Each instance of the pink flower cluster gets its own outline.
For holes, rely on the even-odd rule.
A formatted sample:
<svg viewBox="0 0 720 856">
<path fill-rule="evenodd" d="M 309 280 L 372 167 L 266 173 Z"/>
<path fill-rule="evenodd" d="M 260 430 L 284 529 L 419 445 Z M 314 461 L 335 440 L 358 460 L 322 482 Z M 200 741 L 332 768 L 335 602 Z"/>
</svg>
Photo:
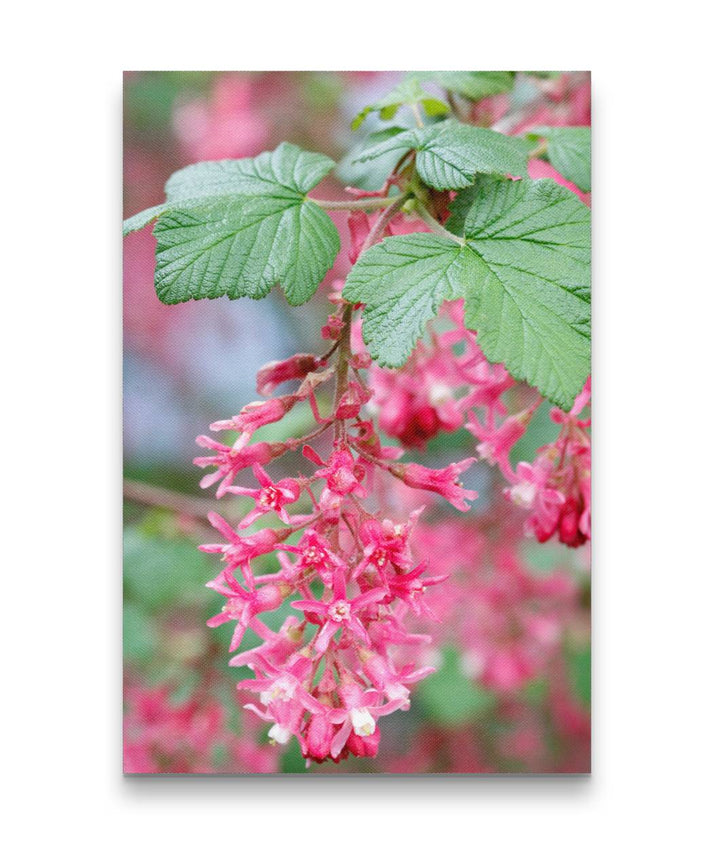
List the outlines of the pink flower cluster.
<svg viewBox="0 0 720 856">
<path fill-rule="evenodd" d="M 239 737 L 229 730 L 222 705 L 214 699 L 197 691 L 186 701 L 177 703 L 172 701 L 172 692 L 170 686 L 149 687 L 135 679 L 129 679 L 125 688 L 126 711 L 124 717 L 124 772 L 129 773 L 213 773 L 231 771 L 268 773 L 277 771 L 277 757 L 264 746 L 258 746 L 255 729 L 248 716 L 242 717 L 242 731 Z"/>
<path fill-rule="evenodd" d="M 503 366 L 489 363 L 477 344 L 475 335 L 463 326 L 462 300 L 445 304 L 442 315 L 445 322 L 450 322 L 455 326 L 442 332 L 431 331 L 431 345 L 419 344 L 402 370 L 391 370 L 372 366 L 371 381 L 375 394 L 373 403 L 378 413 L 380 427 L 390 435 L 401 440 L 404 445 L 423 448 L 427 441 L 442 431 L 453 431 L 463 427 L 468 409 L 477 406 L 486 408 L 490 417 L 495 413 L 506 412 L 500 396 L 515 383 Z"/>
<path fill-rule="evenodd" d="M 562 426 L 556 441 L 539 449 L 533 463 L 520 462 L 510 480 L 514 485 L 505 492 L 516 504 L 531 511 L 525 527 L 542 543 L 556 535 L 561 542 L 576 548 L 591 538 L 591 456 L 590 439 L 586 429 L 590 426 L 590 419 L 581 419 L 580 415 L 590 399 L 590 378 L 585 387 L 568 414 L 555 407 L 550 412 L 550 418 Z"/>
<path fill-rule="evenodd" d="M 390 370 L 372 366 L 370 377 L 375 394 L 372 404 L 382 429 L 408 446 L 422 447 L 441 431 L 452 431 L 464 426 L 478 440 L 477 453 L 479 458 L 497 467 L 511 486 L 505 493 L 510 500 L 529 511 L 526 530 L 542 543 L 556 535 L 561 542 L 576 548 L 590 538 L 590 419 L 580 417 L 590 400 L 590 378 L 569 413 L 553 407 L 549 417 L 561 427 L 557 440 L 539 449 L 534 462 L 520 462 L 515 469 L 510 462 L 510 451 L 525 433 L 532 417 L 543 399 L 537 394 L 528 402 L 527 390 L 515 382 L 502 365 L 489 363 L 477 343 L 475 334 L 463 327 L 462 300 L 444 305 L 440 323 L 455 325 L 441 332 L 431 331 L 431 345 L 419 344 L 407 364 L 401 370 Z M 526 404 L 509 414 L 506 393 Z"/>
<path fill-rule="evenodd" d="M 423 552 L 434 555 L 437 571 L 450 579 L 427 597 L 427 605 L 438 618 L 445 632 L 437 634 L 437 642 L 457 646 L 462 652 L 462 666 L 466 675 L 489 689 L 499 693 L 514 693 L 534 678 L 547 673 L 549 665 L 560 653 L 564 633 L 577 606 L 579 590 L 575 579 L 564 570 L 538 576 L 528 567 L 519 550 L 517 522 L 505 516 L 493 522 L 485 521 L 486 535 L 464 521 L 450 521 L 430 527 L 418 527 L 414 542 Z M 415 629 L 424 630 L 419 623 Z"/>
<path fill-rule="evenodd" d="M 380 739 L 379 718 L 410 706 L 410 686 L 433 670 L 402 659 L 401 654 L 428 638 L 407 632 L 402 619 L 409 614 L 424 614 L 424 590 L 444 580 L 444 575 L 427 575 L 425 562 L 415 562 L 408 542 L 421 508 L 399 523 L 385 518 L 377 509 L 372 491 L 378 477 L 394 476 L 411 487 L 434 491 L 462 510 L 477 495 L 460 484 L 457 476 L 473 462 L 472 458 L 438 470 L 397 462 L 401 449 L 383 447 L 372 423 L 360 414 L 372 395 L 360 371 L 368 365 L 363 355 L 352 356 L 349 329 L 351 309 L 339 302 L 338 313 L 327 322 L 328 337 L 337 342 L 323 359 L 301 354 L 260 369 L 257 388 L 267 394 L 287 380 L 301 381 L 296 392 L 245 406 L 237 416 L 211 425 L 211 430 L 237 432 L 237 439 L 229 446 L 203 435 L 196 441 L 216 455 L 196 458 L 196 465 L 217 468 L 200 482 L 205 487 L 217 484 L 217 495 L 234 494 L 252 498 L 254 507 L 235 528 L 215 512 L 208 518 L 224 540 L 199 549 L 220 555 L 224 568 L 208 585 L 227 599 L 220 613 L 208 621 L 209 626 L 234 623 L 230 651 L 238 650 L 249 627 L 262 643 L 233 657 L 231 665 L 251 667 L 256 677 L 240 681 L 238 687 L 259 694 L 259 703 L 245 706 L 270 724 L 269 738 L 284 745 L 295 735 L 307 760 L 337 762 L 348 755 L 375 756 Z M 318 426 L 306 436 L 278 443 L 250 442 L 256 428 L 279 420 L 301 401 L 307 403 Z M 284 454 L 299 449 L 314 471 L 274 480 L 264 466 Z M 278 609 L 289 597 L 294 612 L 274 631 L 261 617 Z M 321 415 L 320 386 L 335 377 L 335 396 L 327 416 Z M 323 456 L 309 443 L 333 428 L 334 440 Z M 251 466 L 258 487 L 235 485 L 236 476 Z M 272 555 L 276 563 L 274 572 L 258 574 L 255 560 Z M 270 514 L 284 525 L 242 532 Z M 329 357 L 337 350 L 337 362 L 328 368 Z"/>
</svg>

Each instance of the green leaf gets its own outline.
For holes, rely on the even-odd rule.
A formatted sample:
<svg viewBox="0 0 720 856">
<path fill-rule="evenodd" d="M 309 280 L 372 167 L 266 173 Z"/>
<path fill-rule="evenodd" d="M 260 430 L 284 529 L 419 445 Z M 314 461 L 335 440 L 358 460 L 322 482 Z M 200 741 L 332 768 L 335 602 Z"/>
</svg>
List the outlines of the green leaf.
<svg viewBox="0 0 720 856">
<path fill-rule="evenodd" d="M 462 672 L 458 651 L 446 647 L 443 651 L 443 663 L 439 670 L 419 683 L 416 690 L 417 699 L 434 723 L 451 727 L 478 720 L 488 714 L 495 705 L 496 699 L 494 694 L 480 687 Z"/>
<path fill-rule="evenodd" d="M 473 188 L 458 196 L 464 216 L 464 237 L 455 239 L 421 233 L 390 238 L 364 252 L 348 277 L 342 296 L 351 301 L 364 303 L 363 336 L 372 357 L 382 366 L 398 367 L 405 363 L 427 324 L 444 301 L 465 297 L 465 324 L 478 332 L 478 341 L 489 360 L 504 363 L 514 377 L 536 386 L 545 397 L 569 411 L 590 370 L 590 212 L 572 192 L 548 179 L 511 181 L 481 175 Z"/>
<path fill-rule="evenodd" d="M 366 150 L 397 135 L 406 131 L 407 127 L 391 126 L 369 134 L 360 142 L 354 145 L 338 164 L 336 174 L 340 181 L 347 185 L 367 190 L 378 190 L 382 188 L 389 174 L 400 159 L 409 148 L 402 151 L 390 152 L 384 156 L 362 163 L 358 159 Z"/>
<path fill-rule="evenodd" d="M 552 166 L 565 178 L 572 182 L 583 192 L 589 192 L 591 188 L 591 128 L 586 126 L 578 127 L 537 127 L 527 136 L 531 138 L 547 138 L 547 156 Z"/>
<path fill-rule="evenodd" d="M 209 203 L 205 206 L 167 212 L 160 218 L 154 230 L 157 241 L 155 284 L 161 302 L 173 304 L 193 299 L 216 298 L 225 295 L 232 299 L 241 297 L 262 298 L 279 282 L 292 305 L 299 305 L 310 299 L 339 251 L 339 237 L 330 217 L 315 204 L 297 199 L 267 197 L 249 197 Z"/>
<path fill-rule="evenodd" d="M 466 283 L 465 323 L 478 332 L 478 340 L 488 360 L 503 363 L 514 377 L 528 382 L 554 403 L 566 410 L 571 408 L 590 371 L 590 210 L 569 190 L 549 179 L 506 181 L 481 176 L 476 183 L 476 198 L 466 217 L 465 232 L 469 247 L 477 256 L 483 273 Z"/>
<path fill-rule="evenodd" d="M 329 216 L 306 195 L 330 170 L 335 163 L 324 155 L 306 152 L 285 142 L 276 149 L 253 158 L 200 163 L 176 172 L 166 184 L 167 203 L 136 215 L 125 223 L 126 231 L 141 228 L 157 217 L 154 234 L 158 241 L 155 287 L 162 302 L 173 304 L 193 299 L 214 298 L 226 295 L 232 299 L 247 296 L 257 299 L 265 296 L 277 283 L 281 285 L 290 303 L 297 306 L 311 298 L 341 248 L 337 231 Z"/>
<path fill-rule="evenodd" d="M 450 92 L 457 93 L 472 101 L 476 101 L 492 95 L 499 94 L 510 91 L 514 84 L 514 73 L 507 71 L 437 71 L 433 72 L 419 73 L 418 78 L 423 81 L 432 80 Z"/>
<path fill-rule="evenodd" d="M 367 106 L 355 116 L 351 124 L 352 130 L 357 130 L 371 112 L 378 112 L 382 120 L 389 120 L 393 118 L 401 106 L 412 106 L 421 105 L 428 116 L 444 115 L 450 112 L 450 106 L 443 101 L 422 89 L 417 76 L 409 76 L 402 81 L 389 93 L 376 103 Z"/>
<path fill-rule="evenodd" d="M 417 233 L 390 238 L 364 252 L 346 279 L 343 296 L 348 301 L 366 303 L 363 315 L 363 335 L 371 355 L 381 366 L 398 367 L 406 362 L 429 320 L 434 317 L 443 302 L 463 295 L 461 269 L 469 261 L 469 253 L 463 253 L 460 245 L 432 234 Z"/>
<path fill-rule="evenodd" d="M 290 143 L 283 143 L 271 152 L 265 152 L 253 158 L 201 162 L 176 171 L 166 183 L 165 188 L 168 203 L 177 203 L 189 200 L 221 197 L 231 195 L 293 198 L 304 195 L 321 181 L 334 165 L 334 161 L 326 155 L 304 151 Z"/>
<path fill-rule="evenodd" d="M 518 176 L 527 174 L 527 159 L 531 146 L 527 141 L 507 136 L 494 131 L 449 120 L 421 129 L 412 129 L 396 135 L 373 146 L 358 156 L 357 160 L 362 162 L 394 152 L 400 153 L 412 149 L 417 152 L 416 165 L 419 176 L 427 185 L 440 190 L 464 188 L 472 184 L 476 173 L 486 173 Z"/>
</svg>

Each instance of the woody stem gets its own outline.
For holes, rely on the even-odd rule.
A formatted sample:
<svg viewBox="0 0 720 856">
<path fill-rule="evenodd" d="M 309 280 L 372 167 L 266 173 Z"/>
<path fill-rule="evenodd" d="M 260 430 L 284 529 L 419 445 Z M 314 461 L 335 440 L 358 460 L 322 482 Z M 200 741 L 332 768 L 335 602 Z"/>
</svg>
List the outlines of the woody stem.
<svg viewBox="0 0 720 856">
<path fill-rule="evenodd" d="M 352 355 L 351 340 L 351 330 L 353 310 L 353 304 L 346 304 L 342 314 L 343 326 L 337 346 L 338 352 L 336 367 L 336 377 L 335 396 L 333 410 L 336 411 L 348 386 L 348 377 L 349 363 Z M 404 193 L 396 198 L 389 207 L 381 213 L 369 231 L 360 251 L 360 255 L 382 238 L 389 223 L 397 214 L 410 194 Z M 346 439 L 346 428 L 344 420 L 335 420 L 335 441 Z"/>
<path fill-rule="evenodd" d="M 352 354 L 350 341 L 353 309 L 353 305 L 348 303 L 344 308 L 342 317 L 343 326 L 338 344 L 338 355 L 336 365 L 336 380 L 333 412 L 337 411 L 341 400 L 348 387 L 348 378 L 349 362 Z M 345 421 L 341 419 L 336 419 L 334 432 L 336 441 L 344 440 L 346 436 L 346 430 Z"/>
</svg>

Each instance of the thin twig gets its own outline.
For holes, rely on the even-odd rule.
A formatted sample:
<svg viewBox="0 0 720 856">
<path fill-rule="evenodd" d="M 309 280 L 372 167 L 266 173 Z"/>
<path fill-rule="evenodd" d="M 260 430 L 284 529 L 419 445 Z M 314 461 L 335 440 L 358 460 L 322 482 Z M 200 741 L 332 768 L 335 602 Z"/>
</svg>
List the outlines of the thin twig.
<svg viewBox="0 0 720 856">
<path fill-rule="evenodd" d="M 163 508 L 199 520 L 207 524 L 207 513 L 214 510 L 212 504 L 169 489 L 147 484 L 137 481 L 125 479 L 123 483 L 123 494 L 125 499 L 146 506 Z"/>
</svg>

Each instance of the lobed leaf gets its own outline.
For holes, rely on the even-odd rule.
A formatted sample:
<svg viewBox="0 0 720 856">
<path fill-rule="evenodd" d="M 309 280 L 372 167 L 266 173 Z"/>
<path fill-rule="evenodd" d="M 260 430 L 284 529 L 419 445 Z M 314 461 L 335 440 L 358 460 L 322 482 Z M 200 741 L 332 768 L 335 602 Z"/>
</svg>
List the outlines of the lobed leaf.
<svg viewBox="0 0 720 856">
<path fill-rule="evenodd" d="M 362 255 L 348 277 L 343 295 L 348 300 L 364 303 L 363 335 L 371 355 L 382 365 L 396 367 L 405 363 L 427 324 L 444 301 L 464 296 L 466 325 L 477 332 L 479 342 L 489 360 L 504 363 L 513 376 L 537 387 L 544 396 L 568 411 L 590 371 L 590 212 L 573 193 L 548 179 L 512 181 L 481 175 L 472 189 L 459 197 L 463 213 L 462 236 L 457 239 L 423 233 L 386 239 Z"/>
<path fill-rule="evenodd" d="M 226 295 L 231 299 L 246 297 L 257 299 L 265 297 L 275 284 L 280 283 L 290 304 L 297 305 L 309 301 L 340 249 L 337 231 L 327 214 L 314 204 L 290 198 L 267 197 L 241 197 L 227 201 L 211 201 L 207 205 L 186 210 L 175 209 L 161 216 L 154 230 L 157 242 L 155 286 L 162 303 L 174 304 L 192 299 L 215 298 Z"/>
<path fill-rule="evenodd" d="M 326 213 L 305 196 L 331 169 L 335 163 L 324 155 L 305 151 L 285 142 L 276 149 L 253 158 L 198 163 L 174 173 L 166 184 L 167 202 L 125 220 L 125 233 L 138 229 L 157 219 L 154 234 L 157 239 L 155 286 L 160 300 L 168 304 L 219 296 L 262 298 L 277 284 L 281 285 L 290 304 L 297 305 L 310 299 L 340 250 L 338 231 Z"/>
<path fill-rule="evenodd" d="M 388 238 L 364 252 L 347 277 L 343 293 L 345 299 L 366 304 L 363 314 L 363 335 L 371 355 L 381 366 L 398 367 L 406 362 L 429 320 L 433 318 L 444 301 L 462 296 L 462 281 L 460 270 L 465 262 L 460 245 L 432 234 L 415 234 Z"/>
<path fill-rule="evenodd" d="M 357 157 L 360 162 L 383 156 L 392 151 L 399 152 L 413 149 L 417 152 L 416 163 L 418 174 L 427 185 L 439 190 L 458 189 L 471 185 L 476 174 L 484 173 L 519 176 L 527 174 L 527 159 L 531 146 L 527 141 L 507 136 L 494 131 L 449 120 L 421 129 L 412 129 L 395 135 L 372 146 Z"/>
<path fill-rule="evenodd" d="M 250 196 L 290 197 L 303 196 L 320 182 L 334 166 L 334 161 L 323 154 L 304 151 L 296 146 L 288 143 L 282 143 L 273 151 L 264 153 L 252 158 L 201 162 L 176 171 L 166 183 L 165 188 L 168 203 L 177 203 L 189 200 L 231 195 Z"/>
<path fill-rule="evenodd" d="M 468 245 L 483 263 L 483 276 L 466 284 L 465 320 L 467 326 L 477 330 L 479 342 L 489 360 L 504 363 L 512 375 L 537 387 L 544 396 L 566 410 L 571 408 L 590 371 L 590 211 L 572 192 L 549 179 L 514 181 L 502 181 L 483 176 L 478 179 L 476 199 L 467 214 L 464 229 Z"/>
</svg>

